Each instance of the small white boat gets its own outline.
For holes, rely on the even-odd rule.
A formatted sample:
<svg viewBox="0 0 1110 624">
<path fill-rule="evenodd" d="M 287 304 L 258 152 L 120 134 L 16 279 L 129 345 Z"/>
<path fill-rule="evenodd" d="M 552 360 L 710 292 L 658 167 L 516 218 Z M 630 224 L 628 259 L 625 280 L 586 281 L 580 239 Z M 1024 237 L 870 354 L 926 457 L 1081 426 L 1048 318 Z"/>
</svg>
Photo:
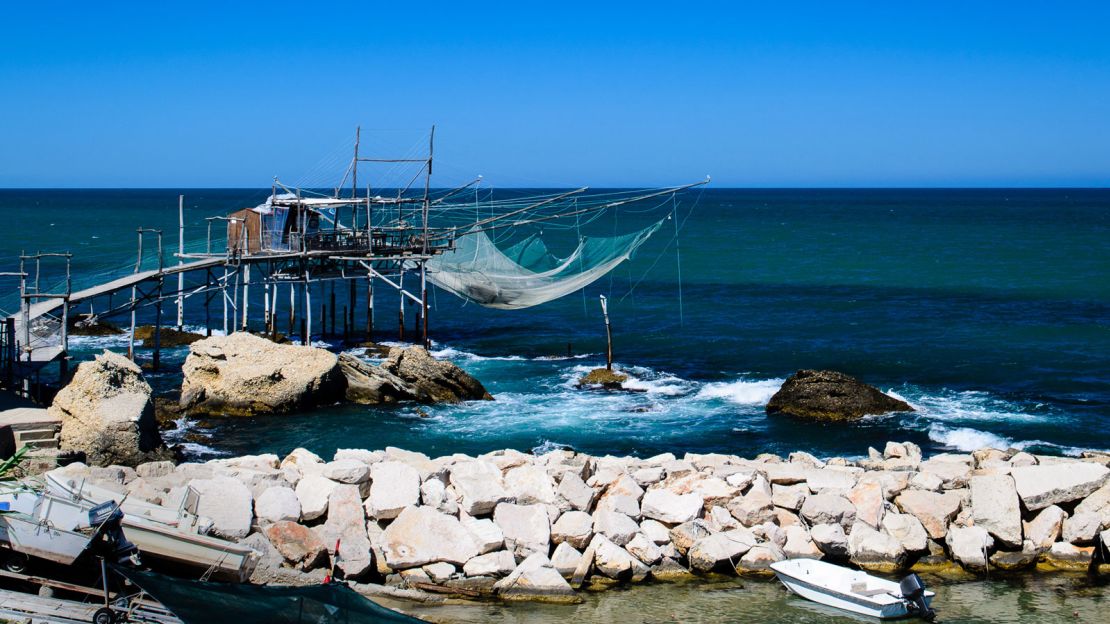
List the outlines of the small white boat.
<svg viewBox="0 0 1110 624">
<path fill-rule="evenodd" d="M 935 615 L 930 604 L 935 593 L 926 590 L 916 574 L 909 575 L 899 583 L 872 576 L 864 572 L 817 560 L 807 559 L 791 559 L 774 563 L 770 566 L 778 578 L 791 592 L 815 602 L 855 613 L 882 619 L 892 619 L 908 617 L 920 617 L 931 621 Z"/>
</svg>

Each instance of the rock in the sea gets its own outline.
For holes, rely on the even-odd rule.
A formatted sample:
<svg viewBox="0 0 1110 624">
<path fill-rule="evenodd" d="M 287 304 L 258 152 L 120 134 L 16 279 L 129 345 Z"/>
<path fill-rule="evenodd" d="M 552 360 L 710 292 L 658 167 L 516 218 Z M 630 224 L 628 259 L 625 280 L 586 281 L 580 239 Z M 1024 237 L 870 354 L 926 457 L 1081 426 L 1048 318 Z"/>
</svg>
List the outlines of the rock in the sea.
<svg viewBox="0 0 1110 624">
<path fill-rule="evenodd" d="M 180 331 L 172 327 L 161 327 L 159 334 L 158 341 L 160 348 L 169 348 L 189 345 L 206 337 L 202 334 L 186 331 Z M 142 347 L 154 347 L 155 343 L 154 334 L 154 326 L 147 325 L 136 327 L 134 336 L 136 340 L 143 340 Z"/>
<path fill-rule="evenodd" d="M 578 549 L 586 548 L 593 536 L 593 519 L 591 515 L 581 511 L 573 510 L 562 514 L 553 525 L 551 531 L 552 542 L 556 544 L 567 543 Z"/>
<path fill-rule="evenodd" d="M 380 538 L 380 543 L 387 565 L 393 569 L 406 569 L 440 561 L 461 565 L 479 555 L 479 548 L 471 534 L 456 518 L 427 507 L 408 507 L 385 529 Z"/>
<path fill-rule="evenodd" d="M 928 546 L 928 535 L 920 521 L 912 515 L 891 512 L 884 515 L 881 525 L 883 531 L 898 540 L 907 552 L 914 552 L 925 551 Z"/>
<path fill-rule="evenodd" d="M 818 494 L 807 497 L 801 508 L 800 513 L 803 518 L 811 524 L 824 524 L 835 523 L 845 527 L 850 527 L 856 522 L 856 510 L 853 504 L 845 497 L 834 494 Z"/>
<path fill-rule="evenodd" d="M 609 389 L 621 389 L 624 382 L 628 380 L 628 375 L 619 372 L 604 368 L 598 368 L 590 371 L 579 380 L 579 386 L 598 386 Z"/>
<path fill-rule="evenodd" d="M 193 343 L 182 369 L 183 378 L 180 404 L 194 414 L 248 416 L 258 414 L 287 413 L 343 399 L 346 384 L 335 355 L 323 349 L 308 346 L 280 345 L 246 332 L 239 332 L 226 336 L 215 336 Z"/>
<path fill-rule="evenodd" d="M 470 515 L 481 515 L 490 513 L 500 503 L 512 499 L 503 484 L 501 471 L 493 464 L 480 460 L 458 462 L 451 468 L 450 483 L 461 497 L 460 507 Z"/>
<path fill-rule="evenodd" d="M 1101 528 L 1101 518 L 1097 513 L 1076 513 L 1063 521 L 1062 534 L 1063 540 L 1076 545 L 1084 545 L 1093 543 Z"/>
<path fill-rule="evenodd" d="M 309 474 L 298 481 L 295 492 L 300 502 L 302 519 L 306 521 L 311 521 L 321 517 L 327 512 L 330 494 L 338 485 L 337 483 L 317 474 Z"/>
<path fill-rule="evenodd" d="M 545 554 L 536 553 L 526 559 L 508 576 L 495 584 L 498 594 L 502 599 L 511 601 L 520 600 L 565 603 L 574 603 L 580 600 L 567 582 Z"/>
<path fill-rule="evenodd" d="M 1055 464 L 1015 467 L 1010 470 L 1016 485 L 1017 492 L 1025 508 L 1031 511 L 1042 509 L 1050 505 L 1066 503 L 1084 498 L 1097 490 L 1110 479 L 1110 468 L 1090 462 L 1067 462 Z"/>
<path fill-rule="evenodd" d="M 94 359 L 80 364 L 70 382 L 59 391 L 48 411 L 49 415 L 61 419 L 61 446 L 62 450 L 84 452 L 87 464 L 102 466 L 115 464 L 133 466 L 150 461 L 169 459 L 173 455 L 162 443 L 151 397 L 152 391 L 138 366 L 123 356 L 106 350 Z"/>
<path fill-rule="evenodd" d="M 865 415 L 901 411 L 914 411 L 911 406 L 849 376 L 835 371 L 800 370 L 787 379 L 767 404 L 766 410 L 768 414 L 781 413 L 819 420 L 834 421 L 853 420 Z"/>
<path fill-rule="evenodd" d="M 972 518 L 975 525 L 984 528 L 1004 547 L 1015 549 L 1021 547 L 1023 538 L 1020 505 L 1013 478 L 1004 474 L 972 476 L 970 482 Z"/>
<path fill-rule="evenodd" d="M 1042 552 L 1049 550 L 1060 535 L 1064 520 L 1067 516 L 1066 512 L 1058 506 L 1053 505 L 1043 509 L 1030 521 L 1023 523 L 1025 539 L 1031 542 L 1036 549 Z"/>
<path fill-rule="evenodd" d="M 786 540 L 783 549 L 788 558 L 799 558 L 820 559 L 824 556 L 822 552 L 811 538 L 808 531 L 803 527 L 799 525 L 791 525 L 783 529 L 786 535 Z"/>
<path fill-rule="evenodd" d="M 596 534 L 593 539 L 587 551 L 592 550 L 594 554 L 594 564 L 597 570 L 607 577 L 618 580 L 635 580 L 645 578 L 650 571 L 650 569 L 625 549 L 614 543 L 602 534 Z"/>
<path fill-rule="evenodd" d="M 390 349 L 389 355 L 379 368 L 404 381 L 406 385 L 405 390 L 412 400 L 424 403 L 452 403 L 470 400 L 492 400 L 493 398 L 479 381 L 451 362 L 435 359 L 422 347 L 415 346 L 404 348 L 395 347 Z"/>
</svg>

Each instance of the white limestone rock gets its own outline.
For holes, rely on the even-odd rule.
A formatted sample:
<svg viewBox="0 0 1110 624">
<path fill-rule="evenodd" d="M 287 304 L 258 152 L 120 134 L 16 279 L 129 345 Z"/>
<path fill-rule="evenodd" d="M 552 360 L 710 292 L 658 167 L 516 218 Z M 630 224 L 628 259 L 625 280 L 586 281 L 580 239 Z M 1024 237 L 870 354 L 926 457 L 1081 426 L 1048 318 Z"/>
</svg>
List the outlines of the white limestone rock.
<svg viewBox="0 0 1110 624">
<path fill-rule="evenodd" d="M 816 494 L 807 497 L 800 511 L 801 516 L 812 525 L 817 524 L 837 523 L 844 527 L 851 527 L 856 521 L 856 510 L 853 504 L 843 496 L 832 494 Z"/>
<path fill-rule="evenodd" d="M 256 516 L 260 523 L 273 523 L 281 521 L 299 522 L 301 514 L 300 502 L 294 490 L 285 486 L 270 487 L 262 493 L 254 502 Z"/>
<path fill-rule="evenodd" d="M 551 528 L 551 539 L 554 544 L 566 543 L 577 549 L 585 548 L 593 537 L 593 517 L 585 512 L 574 510 L 562 514 Z"/>
<path fill-rule="evenodd" d="M 420 478 L 417 471 L 405 463 L 387 460 L 376 463 L 368 468 L 372 480 L 369 494 L 365 503 L 365 511 L 372 519 L 385 520 L 396 518 L 404 508 L 418 504 L 420 497 Z"/>
<path fill-rule="evenodd" d="M 963 497 L 953 492 L 940 493 L 917 490 L 906 490 L 897 497 L 895 502 L 902 512 L 911 514 L 921 522 L 931 539 L 938 540 L 945 538 L 948 525 L 956 516 L 963 504 Z"/>
<path fill-rule="evenodd" d="M 250 490 L 238 480 L 229 477 L 217 476 L 210 479 L 194 479 L 188 483 L 200 496 L 197 513 L 212 520 L 212 531 L 217 535 L 224 538 L 234 540 L 242 539 L 250 533 L 253 517 L 253 497 Z"/>
<path fill-rule="evenodd" d="M 456 463 L 450 470 L 450 483 L 461 497 L 460 508 L 470 515 L 483 515 L 491 513 L 498 504 L 511 500 L 511 496 L 504 487 L 500 470 L 494 465 L 488 462 L 474 460 Z"/>
<path fill-rule="evenodd" d="M 907 552 L 918 552 L 926 550 L 928 546 L 928 534 L 919 520 L 911 515 L 891 512 L 885 514 L 881 523 L 882 530 L 899 541 Z"/>
<path fill-rule="evenodd" d="M 692 520 L 700 516 L 704 503 L 704 498 L 697 494 L 675 494 L 665 489 L 651 489 L 645 493 L 640 505 L 641 514 L 644 518 L 648 518 L 671 524 L 678 524 Z"/>
<path fill-rule="evenodd" d="M 797 558 L 816 559 L 820 559 L 824 556 L 822 552 L 811 538 L 808 531 L 803 527 L 798 525 L 794 525 L 783 528 L 787 540 L 783 546 L 783 550 L 787 557 L 792 559 Z"/>
<path fill-rule="evenodd" d="M 658 545 L 662 545 L 670 543 L 670 529 L 661 523 L 651 519 L 646 519 L 640 523 L 640 531 L 654 543 Z"/>
<path fill-rule="evenodd" d="M 1014 467 L 1011 471 L 1019 497 L 1027 510 L 1034 511 L 1056 504 L 1067 503 L 1085 498 L 1103 486 L 1110 477 L 1110 468 L 1095 463 L 1079 461 L 1049 465 L 1041 465 Z"/>
<path fill-rule="evenodd" d="M 1057 540 L 1061 533 L 1064 521 L 1068 514 L 1055 504 L 1043 509 L 1031 520 L 1023 523 L 1025 539 L 1032 543 L 1033 547 L 1040 552 L 1047 552 Z"/>
<path fill-rule="evenodd" d="M 578 600 L 572 588 L 544 554 L 536 553 L 520 563 L 512 573 L 494 585 L 503 600 L 536 600 L 566 602 L 574 602 Z"/>
<path fill-rule="evenodd" d="M 601 534 L 596 534 L 588 548 L 594 550 L 594 565 L 597 571 L 609 578 L 621 580 L 631 579 L 636 580 L 644 578 L 651 570 L 626 550 Z"/>
<path fill-rule="evenodd" d="M 327 520 L 321 527 L 317 527 L 329 550 L 334 550 L 336 540 L 340 543 L 338 567 L 346 577 L 357 577 L 368 571 L 374 565 L 366 521 L 358 486 L 354 484 L 338 484 L 329 496 Z"/>
<path fill-rule="evenodd" d="M 777 484 L 772 486 L 772 501 L 775 506 L 794 511 L 796 511 L 800 509 L 805 499 L 810 493 L 808 485 L 803 483 L 792 485 L 779 485 Z"/>
<path fill-rule="evenodd" d="M 905 562 L 907 553 L 900 540 L 892 536 L 877 530 L 863 522 L 857 522 L 853 526 L 848 536 L 848 548 L 851 561 L 862 568 L 869 570 L 891 572 L 901 568 Z"/>
<path fill-rule="evenodd" d="M 1021 548 L 1023 537 L 1020 504 L 1013 477 L 1003 474 L 972 476 L 969 481 L 970 486 L 972 518 L 974 525 L 984 528 L 1003 546 L 1009 548 Z"/>
<path fill-rule="evenodd" d="M 501 550 L 476 556 L 467 561 L 463 566 L 463 571 L 466 576 L 471 577 L 487 576 L 492 577 L 502 577 L 511 573 L 517 567 L 517 563 L 511 552 Z"/>
<path fill-rule="evenodd" d="M 328 506 L 328 500 L 331 493 L 339 484 L 318 474 L 309 474 L 299 480 L 294 490 L 300 503 L 302 518 L 306 522 L 318 519 L 326 514 Z"/>
<path fill-rule="evenodd" d="M 443 514 L 428 507 L 407 507 L 382 533 L 380 539 L 381 549 L 389 567 L 396 570 L 418 567 L 439 561 L 462 565 L 480 554 L 478 545 L 471 534 L 457 518 Z"/>
<path fill-rule="evenodd" d="M 593 530 L 595 534 L 603 535 L 617 545 L 622 546 L 628 543 L 640 531 L 638 523 L 627 515 L 618 512 L 605 510 L 598 510 L 593 515 Z"/>
<path fill-rule="evenodd" d="M 563 577 L 568 579 L 572 577 L 579 566 L 582 562 L 582 553 L 568 543 L 564 542 L 558 545 L 553 552 L 551 558 L 551 564 Z"/>
<path fill-rule="evenodd" d="M 698 540 L 690 547 L 686 554 L 691 568 L 702 571 L 709 571 L 725 564 L 732 566 L 758 542 L 755 535 L 747 529 L 741 528 L 730 531 L 709 535 Z"/>
<path fill-rule="evenodd" d="M 470 517 L 466 517 L 461 520 L 462 525 L 471 535 L 481 554 L 499 550 L 504 546 L 504 534 L 494 521 L 488 518 L 478 519 Z"/>
<path fill-rule="evenodd" d="M 819 524 L 811 527 L 810 532 L 810 537 L 822 552 L 833 557 L 844 557 L 849 555 L 849 546 L 847 536 L 842 526 L 837 523 L 829 523 L 827 524 Z"/>
<path fill-rule="evenodd" d="M 598 495 L 598 491 L 586 484 L 579 475 L 572 472 L 565 472 L 557 488 L 557 494 L 570 505 L 572 509 L 589 513 Z"/>
<path fill-rule="evenodd" d="M 971 570 L 984 570 L 987 565 L 988 550 L 994 546 L 994 540 L 986 529 L 977 526 L 965 527 L 952 526 L 947 533 L 946 542 L 953 558 L 962 565 Z"/>
<path fill-rule="evenodd" d="M 504 535 L 506 548 L 522 559 L 534 553 L 542 553 L 546 558 L 551 538 L 551 527 L 550 520 L 546 507 L 538 504 L 530 505 L 519 505 L 512 503 L 500 503 L 494 510 L 493 521 L 501 530 Z"/>
<path fill-rule="evenodd" d="M 1087 545 L 1093 543 L 1101 528 L 1101 517 L 1096 513 L 1075 513 L 1063 521 L 1062 532 L 1063 540 L 1076 545 Z"/>
<path fill-rule="evenodd" d="M 323 476 L 339 483 L 352 484 L 362 483 L 368 479 L 370 474 L 370 467 L 366 464 L 360 461 L 352 459 L 342 459 L 330 462 L 324 465 L 322 471 Z"/>
<path fill-rule="evenodd" d="M 542 467 L 531 465 L 522 465 L 508 471 L 505 475 L 504 480 L 506 489 L 511 497 L 519 504 L 525 505 L 536 504 L 553 504 L 557 501 L 556 492 L 551 478 Z"/>
<path fill-rule="evenodd" d="M 663 551 L 650 539 L 642 533 L 638 533 L 625 545 L 625 549 L 643 563 L 650 566 L 659 562 L 664 556 Z"/>
</svg>

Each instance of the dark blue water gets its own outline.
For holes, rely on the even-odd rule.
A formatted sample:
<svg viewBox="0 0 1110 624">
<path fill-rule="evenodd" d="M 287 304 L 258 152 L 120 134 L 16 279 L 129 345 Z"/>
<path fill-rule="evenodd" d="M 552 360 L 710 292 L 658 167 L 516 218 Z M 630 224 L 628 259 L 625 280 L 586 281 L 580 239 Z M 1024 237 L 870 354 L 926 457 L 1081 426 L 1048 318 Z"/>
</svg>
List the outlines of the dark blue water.
<svg viewBox="0 0 1110 624">
<path fill-rule="evenodd" d="M 685 197 L 678 208 L 679 236 L 670 220 L 634 258 L 580 294 L 524 311 L 490 310 L 463 303 L 446 292 L 434 293 L 431 326 L 437 350 L 477 375 L 498 398 L 494 402 L 430 408 L 336 407 L 294 416 L 231 420 L 198 433 L 209 435 L 208 448 L 228 452 L 286 451 L 301 444 L 325 454 L 337 447 L 401 446 L 437 454 L 563 445 L 593 452 L 649 454 L 664 451 L 726 451 L 746 455 L 804 449 L 821 454 L 858 455 L 888 439 L 909 439 L 934 450 L 969 449 L 983 445 L 1014 446 L 1040 452 L 1075 453 L 1088 448 L 1106 449 L 1110 431 L 1110 190 L 710 190 Z M 19 250 L 73 250 L 78 281 L 111 275 L 135 258 L 135 227 L 164 227 L 168 245 L 176 246 L 177 192 L 170 190 L 95 191 L 0 191 L 0 207 L 9 217 L 10 230 L 0 243 L 0 256 L 11 270 Z M 840 369 L 908 399 L 919 411 L 833 427 L 764 415 L 762 406 L 785 377 L 798 368 Z M 597 295 L 610 297 L 618 362 L 639 377 L 644 394 L 598 394 L 574 389 L 576 376 L 603 361 L 604 335 Z M 204 248 L 205 217 L 256 204 L 268 190 L 186 190 L 188 233 L 194 249 Z M 590 233 L 628 232 L 666 215 L 667 207 L 648 212 L 623 211 L 588 225 Z M 572 247 L 575 232 L 548 225 L 543 237 L 555 251 Z M 97 349 L 126 347 L 123 339 L 79 339 L 78 351 L 86 356 Z M 379 339 L 395 338 L 395 311 L 378 315 Z M 170 391 L 180 380 L 171 371 L 151 377 L 158 391 Z M 204 321 L 199 303 L 189 303 L 186 322 L 196 327 Z M 378 310 L 396 310 L 396 299 L 382 296 Z M 185 357 L 180 350 L 166 356 L 172 363 Z"/>
</svg>

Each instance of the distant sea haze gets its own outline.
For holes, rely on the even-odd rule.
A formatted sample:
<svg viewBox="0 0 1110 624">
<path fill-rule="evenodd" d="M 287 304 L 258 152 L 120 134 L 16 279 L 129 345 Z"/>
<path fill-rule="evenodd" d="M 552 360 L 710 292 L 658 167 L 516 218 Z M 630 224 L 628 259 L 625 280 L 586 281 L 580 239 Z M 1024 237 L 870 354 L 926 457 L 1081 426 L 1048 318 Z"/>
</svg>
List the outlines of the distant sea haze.
<svg viewBox="0 0 1110 624">
<path fill-rule="evenodd" d="M 567 446 L 593 453 L 726 452 L 747 455 L 803 449 L 822 455 L 861 455 L 888 440 L 911 440 L 930 450 L 967 450 L 986 445 L 1060 454 L 1110 447 L 1110 254 L 1110 190 L 1039 189 L 955 190 L 709 190 L 680 204 L 678 244 L 669 222 L 629 261 L 585 291 L 524 311 L 487 310 L 437 291 L 432 298 L 431 333 L 438 354 L 452 359 L 480 378 L 498 400 L 458 406 L 378 409 L 347 405 L 294 416 L 234 420 L 172 433 L 198 456 L 223 453 L 284 452 L 301 445 L 323 454 L 340 447 L 400 447 L 437 454 Z M 0 243 L 3 270 L 16 270 L 20 251 L 72 251 L 78 282 L 134 261 L 136 226 L 163 228 L 167 250 L 176 246 L 177 190 L 0 190 L 0 209 L 14 221 Z M 909 401 L 918 411 L 845 425 L 822 425 L 765 415 L 762 407 L 784 378 L 799 368 L 832 368 L 851 374 Z M 604 335 L 597 295 L 609 296 L 617 364 L 631 372 L 643 393 L 603 394 L 575 389 L 576 377 L 603 361 Z M 190 237 L 203 245 L 204 218 L 257 204 L 269 190 L 185 190 Z M 591 223 L 583 234 L 608 235 L 636 230 L 667 213 L 626 211 Z M 377 340 L 395 340 L 397 299 L 379 288 Z M 104 348 L 126 349 L 125 338 L 74 338 L 74 352 L 84 358 Z M 573 248 L 576 231 L 549 225 L 542 236 L 555 253 Z M 172 392 L 181 379 L 170 369 L 149 377 L 158 392 Z M 9 314 L 17 308 L 16 281 L 3 278 L 0 304 Z M 205 320 L 199 301 L 186 307 L 186 324 L 198 330 Z M 165 352 L 162 361 L 179 365 L 186 350 Z"/>
</svg>

